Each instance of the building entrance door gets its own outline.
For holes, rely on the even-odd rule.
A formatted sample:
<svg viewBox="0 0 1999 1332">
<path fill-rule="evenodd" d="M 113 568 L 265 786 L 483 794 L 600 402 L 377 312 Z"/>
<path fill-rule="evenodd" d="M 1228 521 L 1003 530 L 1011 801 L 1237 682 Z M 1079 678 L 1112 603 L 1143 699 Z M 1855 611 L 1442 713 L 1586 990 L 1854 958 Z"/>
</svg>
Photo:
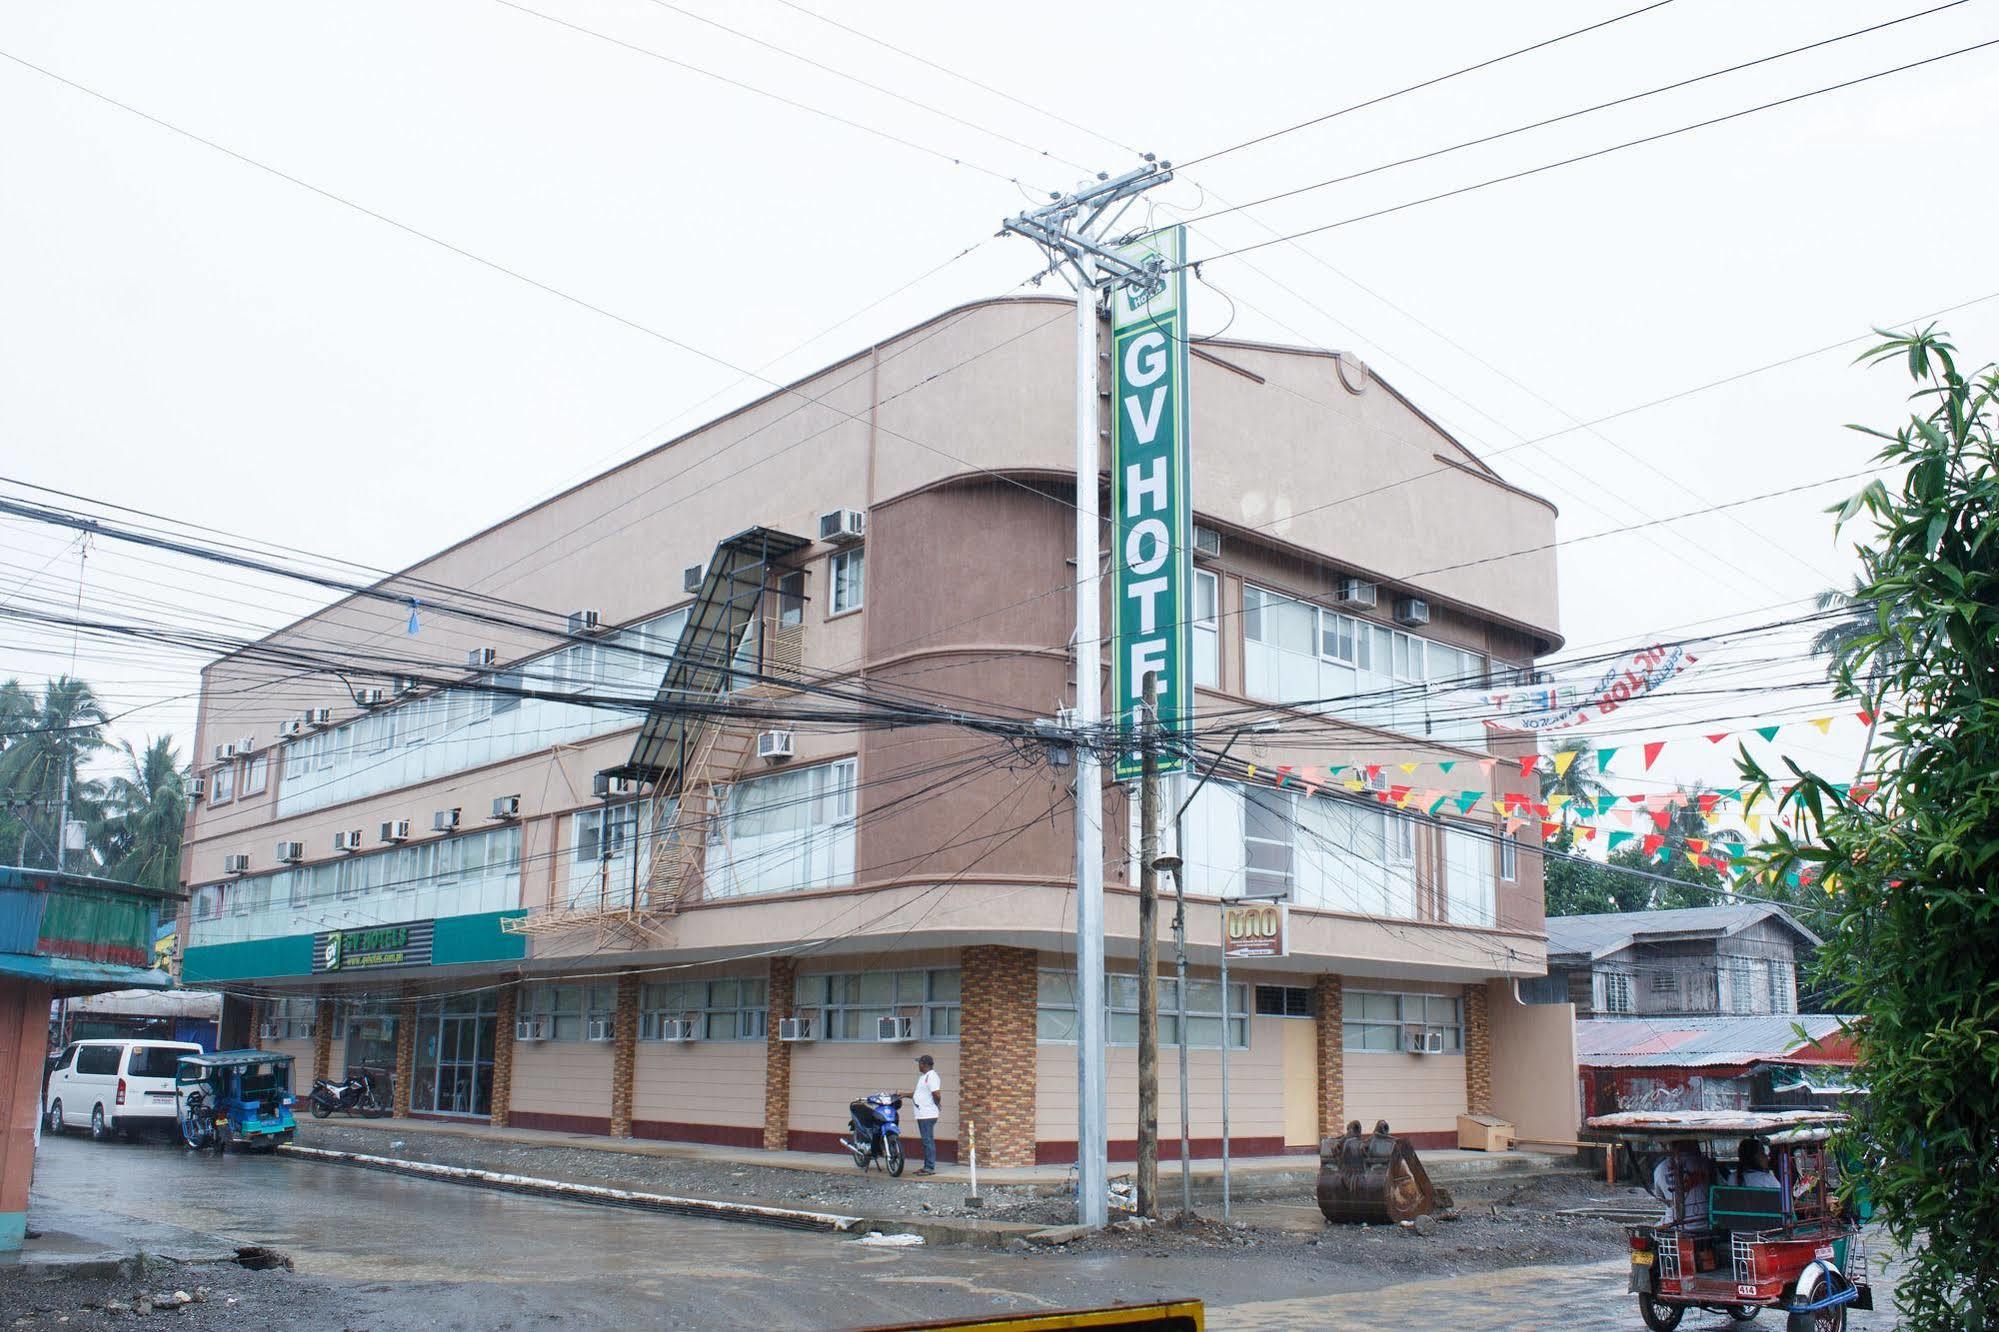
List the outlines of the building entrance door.
<svg viewBox="0 0 1999 1332">
<path fill-rule="evenodd" d="M 490 992 L 449 998 L 419 1007 L 416 1057 L 411 1100 L 412 1110 L 425 1113 L 482 1116 L 490 1115 L 497 1019 L 497 995 Z"/>
</svg>

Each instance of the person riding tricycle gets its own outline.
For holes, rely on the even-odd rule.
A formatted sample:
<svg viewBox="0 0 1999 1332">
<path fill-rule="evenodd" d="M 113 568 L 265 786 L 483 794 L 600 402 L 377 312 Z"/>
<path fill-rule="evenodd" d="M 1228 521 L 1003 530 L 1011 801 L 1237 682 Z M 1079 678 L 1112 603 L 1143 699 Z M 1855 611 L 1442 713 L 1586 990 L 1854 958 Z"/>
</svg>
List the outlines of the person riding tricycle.
<svg viewBox="0 0 1999 1332">
<path fill-rule="evenodd" d="M 188 1148 L 225 1150 L 233 1141 L 268 1150 L 293 1138 L 296 1130 L 291 1089 L 292 1056 L 257 1049 L 185 1056 L 179 1062 L 175 1078 L 181 1136 Z"/>
<path fill-rule="evenodd" d="M 1848 1308 L 1873 1309 L 1861 1230 L 1836 1196 L 1837 1166 L 1827 1141 L 1848 1117 L 1835 1113 L 1799 1110 L 1772 1112 L 1699 1111 L 1618 1113 L 1589 1119 L 1588 1126 L 1632 1144 L 1634 1151 L 1665 1149 L 1648 1180 L 1668 1209 L 1656 1224 L 1630 1227 L 1629 1291 L 1637 1295 L 1640 1317 L 1653 1332 L 1673 1332 L 1689 1307 L 1727 1314 L 1746 1324 L 1767 1307 L 1787 1313 L 1787 1332 L 1842 1332 Z"/>
</svg>

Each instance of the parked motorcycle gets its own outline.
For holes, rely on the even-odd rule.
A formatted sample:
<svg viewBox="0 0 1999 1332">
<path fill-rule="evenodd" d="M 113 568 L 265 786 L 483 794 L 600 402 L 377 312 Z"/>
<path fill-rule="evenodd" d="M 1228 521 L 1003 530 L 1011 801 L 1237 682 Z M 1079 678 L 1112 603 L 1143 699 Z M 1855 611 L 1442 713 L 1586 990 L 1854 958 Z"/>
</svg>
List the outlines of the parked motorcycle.
<svg viewBox="0 0 1999 1332">
<path fill-rule="evenodd" d="M 316 1119 L 325 1119 L 336 1111 L 367 1118 L 384 1117 L 392 1113 L 392 1108 L 383 1102 L 378 1092 L 374 1077 L 364 1072 L 351 1074 L 344 1082 L 316 1078 L 310 1098 L 310 1111 Z"/>
<path fill-rule="evenodd" d="M 899 1112 L 903 1099 L 895 1093 L 876 1093 L 849 1104 L 851 1137 L 840 1139 L 842 1145 L 852 1152 L 857 1167 L 866 1170 L 877 1160 L 892 1177 L 899 1177 L 903 1172 L 905 1160 L 900 1139 Z"/>
</svg>

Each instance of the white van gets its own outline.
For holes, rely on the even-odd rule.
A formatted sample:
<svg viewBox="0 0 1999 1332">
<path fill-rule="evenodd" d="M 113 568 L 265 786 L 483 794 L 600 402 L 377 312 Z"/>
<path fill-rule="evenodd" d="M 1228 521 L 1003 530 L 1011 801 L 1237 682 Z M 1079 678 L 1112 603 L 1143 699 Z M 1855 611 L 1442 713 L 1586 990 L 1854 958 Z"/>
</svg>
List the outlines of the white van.
<svg viewBox="0 0 1999 1332">
<path fill-rule="evenodd" d="M 178 1118 L 174 1076 L 181 1057 L 202 1052 L 195 1043 L 148 1040 L 99 1039 L 74 1042 L 63 1051 L 50 1075 L 44 1097 L 44 1126 L 49 1133 L 87 1126 L 94 1140 L 106 1140 L 115 1130 L 129 1135 L 144 1129 L 172 1129 Z"/>
</svg>

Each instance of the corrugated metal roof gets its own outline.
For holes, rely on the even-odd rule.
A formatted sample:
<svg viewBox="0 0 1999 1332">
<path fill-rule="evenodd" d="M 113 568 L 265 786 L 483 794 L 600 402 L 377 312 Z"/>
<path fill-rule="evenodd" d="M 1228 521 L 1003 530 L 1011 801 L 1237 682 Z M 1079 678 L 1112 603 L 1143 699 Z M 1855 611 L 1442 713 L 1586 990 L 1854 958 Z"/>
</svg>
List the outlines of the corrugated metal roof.
<svg viewBox="0 0 1999 1332">
<path fill-rule="evenodd" d="M 1587 1019 L 1577 1022 L 1577 1060 L 1580 1065 L 1596 1067 L 1692 1067 L 1748 1064 L 1760 1061 L 1780 1061 L 1800 1051 L 1814 1051 L 1813 1042 L 1838 1037 L 1850 1019 L 1824 1013 L 1733 1016 Z"/>
<path fill-rule="evenodd" d="M 1783 920 L 1814 946 L 1821 940 L 1778 906 L 1766 904 L 1744 904 L 1724 906 L 1620 913 L 1605 913 L 1551 917 L 1546 920 L 1549 958 L 1578 957 L 1593 960 L 1621 951 L 1637 941 L 1729 936 L 1773 916 Z"/>
</svg>

